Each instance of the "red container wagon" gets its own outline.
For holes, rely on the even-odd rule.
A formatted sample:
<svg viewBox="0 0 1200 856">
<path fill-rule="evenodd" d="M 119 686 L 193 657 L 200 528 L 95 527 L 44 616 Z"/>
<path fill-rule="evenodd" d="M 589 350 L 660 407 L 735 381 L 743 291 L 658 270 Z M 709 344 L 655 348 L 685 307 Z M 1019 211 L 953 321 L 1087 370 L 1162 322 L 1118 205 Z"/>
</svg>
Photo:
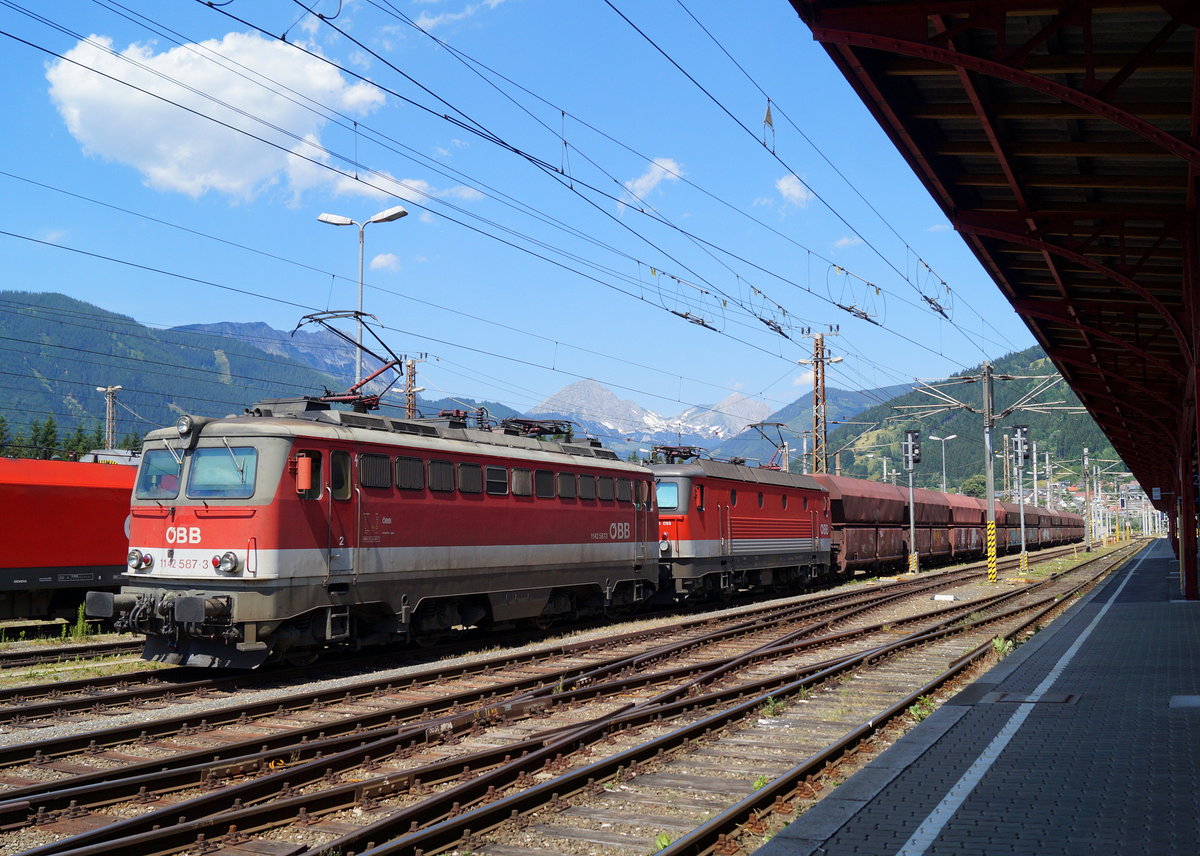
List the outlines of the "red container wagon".
<svg viewBox="0 0 1200 856">
<path fill-rule="evenodd" d="M 323 648 L 435 639 L 468 627 L 528 622 L 538 626 L 632 607 L 654 594 L 658 580 L 657 514 L 650 471 L 590 445 L 550 442 L 519 434 L 471 429 L 459 421 L 400 420 L 335 410 L 312 400 L 262 402 L 245 416 L 213 420 L 182 418 L 176 427 L 149 433 L 133 496 L 128 568 L 120 595 L 88 593 L 89 615 L 118 618 L 117 626 L 147 634 L 145 658 L 174 663 L 252 668 L 272 657 L 300 658 Z"/>
<path fill-rule="evenodd" d="M 73 617 L 85 589 L 103 587 L 115 590 L 125 566 L 130 496 L 136 470 L 128 464 L 0 458 L 0 517 L 11 546 L 0 563 L 0 618 Z M 30 546 L 17 549 L 18 542 Z"/>
<path fill-rule="evenodd" d="M 695 459 L 688 462 L 653 465 L 659 508 L 660 560 L 664 580 L 673 580 L 676 598 L 714 597 L 740 589 L 780 590 L 827 574 L 830 568 L 831 524 L 829 496 L 813 477 L 705 459 Z"/>
</svg>

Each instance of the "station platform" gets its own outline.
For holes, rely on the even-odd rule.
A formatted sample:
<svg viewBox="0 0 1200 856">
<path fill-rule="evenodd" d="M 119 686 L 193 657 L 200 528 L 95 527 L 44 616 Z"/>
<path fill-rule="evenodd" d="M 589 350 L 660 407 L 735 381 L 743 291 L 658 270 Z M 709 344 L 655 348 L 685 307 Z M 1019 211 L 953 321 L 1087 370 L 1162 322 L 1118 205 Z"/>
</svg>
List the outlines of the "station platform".
<svg viewBox="0 0 1200 856">
<path fill-rule="evenodd" d="M 1200 602 L 1181 600 L 1178 564 L 1165 538 L 1150 543 L 1060 618 L 943 706 L 875 760 L 754 852 L 756 856 L 863 855 L 868 856 L 971 856 L 1068 854 L 1072 855 L 1200 854 Z"/>
</svg>

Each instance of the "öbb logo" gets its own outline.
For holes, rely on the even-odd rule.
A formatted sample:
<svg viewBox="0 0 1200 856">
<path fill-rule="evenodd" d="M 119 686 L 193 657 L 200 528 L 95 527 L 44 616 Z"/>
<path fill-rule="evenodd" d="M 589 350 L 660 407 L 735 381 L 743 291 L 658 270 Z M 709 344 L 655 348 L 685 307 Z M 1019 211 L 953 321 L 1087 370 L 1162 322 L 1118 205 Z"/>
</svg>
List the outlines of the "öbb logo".
<svg viewBox="0 0 1200 856">
<path fill-rule="evenodd" d="M 201 541 L 201 531 L 199 527 L 176 526 L 166 528 L 166 541 L 170 544 L 199 544 Z"/>
<path fill-rule="evenodd" d="M 630 536 L 630 524 L 627 522 L 617 522 L 610 524 L 609 535 L 611 540 L 627 540 Z"/>
</svg>

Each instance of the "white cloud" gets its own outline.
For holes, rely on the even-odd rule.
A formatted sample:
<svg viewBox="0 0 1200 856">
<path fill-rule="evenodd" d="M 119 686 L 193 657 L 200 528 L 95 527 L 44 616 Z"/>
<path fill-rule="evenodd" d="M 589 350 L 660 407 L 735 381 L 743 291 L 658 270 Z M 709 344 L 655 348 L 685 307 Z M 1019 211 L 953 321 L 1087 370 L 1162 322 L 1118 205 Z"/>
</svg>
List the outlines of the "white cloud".
<svg viewBox="0 0 1200 856">
<path fill-rule="evenodd" d="M 384 270 L 395 271 L 400 269 L 400 260 L 395 254 L 389 253 L 385 253 L 374 256 L 369 263 L 369 270 Z"/>
<path fill-rule="evenodd" d="M 66 60 L 52 62 L 47 71 L 51 97 L 72 134 L 88 154 L 137 168 L 151 187 L 198 196 L 213 190 L 247 201 L 290 174 L 289 150 L 303 151 L 309 157 L 318 157 L 319 136 L 327 120 L 222 64 L 224 59 L 252 69 L 279 89 L 286 87 L 346 113 L 364 115 L 383 104 L 383 95 L 369 83 L 349 83 L 337 70 L 282 43 L 247 33 L 229 33 L 222 38 L 155 53 L 152 45 L 132 44 L 116 57 L 108 37 L 92 36 L 65 53 Z M 284 128 L 308 141 L 303 144 L 269 126 Z M 129 87 L 96 73 L 89 68 L 129 83 Z M 276 145 L 268 145 L 253 137 L 261 137 Z M 231 128 L 202 117 L 210 116 Z"/>
<path fill-rule="evenodd" d="M 810 370 L 797 376 L 793 379 L 792 384 L 795 387 L 811 387 L 814 381 L 815 375 L 814 371 Z"/>
<path fill-rule="evenodd" d="M 482 11 L 490 11 L 503 4 L 506 0 L 482 0 L 482 2 L 471 3 L 456 12 L 448 12 L 436 15 L 422 12 L 415 21 L 416 25 L 422 29 L 429 30 L 448 24 L 456 23 L 474 16 Z"/>
<path fill-rule="evenodd" d="M 793 174 L 789 174 L 777 180 L 776 188 L 786 202 L 799 207 L 807 207 L 808 202 L 815 196 L 806 186 L 800 178 Z"/>
<path fill-rule="evenodd" d="M 951 230 L 951 226 L 949 224 L 941 223 L 930 226 L 925 231 L 934 232 L 939 232 Z"/>
<path fill-rule="evenodd" d="M 864 243 L 864 241 L 861 237 L 855 236 L 845 236 L 835 241 L 834 246 L 836 248 L 846 248 L 858 245 Z"/>
<path fill-rule="evenodd" d="M 636 206 L 663 181 L 676 181 L 684 174 L 681 166 L 671 158 L 655 158 L 649 165 L 644 173 L 637 178 L 625 182 L 626 196 L 622 203 Z"/>
</svg>

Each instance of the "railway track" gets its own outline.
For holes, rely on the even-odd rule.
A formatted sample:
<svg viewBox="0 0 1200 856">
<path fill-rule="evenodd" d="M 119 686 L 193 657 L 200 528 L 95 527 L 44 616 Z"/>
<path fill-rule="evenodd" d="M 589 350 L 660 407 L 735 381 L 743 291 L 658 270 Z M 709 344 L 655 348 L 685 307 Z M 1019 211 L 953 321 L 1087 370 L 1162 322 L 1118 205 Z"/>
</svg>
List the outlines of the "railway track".
<svg viewBox="0 0 1200 856">
<path fill-rule="evenodd" d="M 325 844 L 347 853 L 395 836 L 417 823 L 413 835 L 434 835 L 432 849 L 406 844 L 435 853 L 452 814 L 468 814 L 527 792 L 537 800 L 542 777 L 563 783 L 599 754 L 625 761 L 585 787 L 546 796 L 552 810 L 570 808 L 593 839 L 605 838 L 605 808 L 563 807 L 568 794 L 591 792 L 602 802 L 629 792 L 629 783 L 647 771 L 639 746 L 681 733 L 714 716 L 740 720 L 771 698 L 771 711 L 786 717 L 779 700 L 854 668 L 855 661 L 966 622 L 972 615 L 1029 591 L 1028 587 L 920 613 L 911 604 L 949 586 L 969 586 L 968 574 L 896 584 L 835 603 L 814 603 L 766 618 L 761 610 L 700 635 L 695 627 L 677 629 L 648 649 L 646 635 L 605 641 L 596 649 L 565 645 L 556 662 L 508 659 L 453 679 L 443 674 L 431 682 L 373 688 L 371 694 L 343 691 L 341 702 L 309 696 L 318 706 L 238 713 L 231 725 L 168 720 L 136 738 L 111 729 L 78 735 L 71 746 L 27 744 L 24 761 L 13 747 L 0 757 L 10 789 L 0 796 L 0 832 L 20 844 L 42 843 L 37 853 L 168 852 L 239 842 L 248 831 L 290 826 L 288 834 L 255 842 L 256 852 L 302 853 Z M 551 837 L 547 824 L 522 820 L 532 809 L 519 809 L 514 836 Z M 480 840 L 478 824 L 457 833 L 467 846 L 511 847 Z M 672 837 L 697 819 L 689 816 L 652 835 Z M 904 604 L 907 614 L 872 622 L 869 616 Z M 579 835 L 553 843 L 546 852 L 573 852 L 565 846 Z M 713 801 L 692 795 L 684 802 L 696 809 Z M 761 776 L 771 776 L 781 762 L 763 762 Z M 36 774 L 61 781 L 20 782 Z M 796 703 L 806 708 L 818 699 L 815 694 Z M 628 802 L 648 805 L 645 794 Z M 727 712 L 704 713 L 713 704 Z M 451 679 L 477 686 L 453 687 Z M 940 652 L 930 662 L 946 663 Z"/>
</svg>

